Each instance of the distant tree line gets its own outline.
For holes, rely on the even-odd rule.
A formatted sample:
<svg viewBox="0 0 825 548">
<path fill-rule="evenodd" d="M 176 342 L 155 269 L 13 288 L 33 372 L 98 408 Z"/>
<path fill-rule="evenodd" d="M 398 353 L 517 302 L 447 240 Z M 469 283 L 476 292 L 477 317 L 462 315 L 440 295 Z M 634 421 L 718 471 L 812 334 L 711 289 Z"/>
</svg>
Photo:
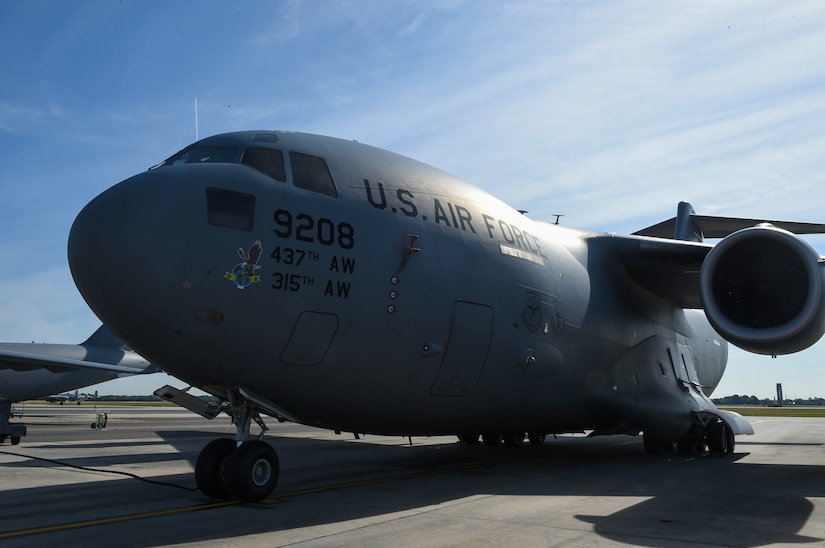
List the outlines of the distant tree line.
<svg viewBox="0 0 825 548">
<path fill-rule="evenodd" d="M 82 400 L 98 402 L 163 402 L 166 400 L 154 395 L 144 395 L 140 396 L 136 395 L 107 395 L 79 394 Z M 217 401 L 217 397 L 206 395 L 201 395 L 200 398 L 209 401 Z"/>
<path fill-rule="evenodd" d="M 124 395 L 101 395 L 96 398 L 92 397 L 87 398 L 91 401 L 129 402 L 160 402 L 165 401 L 158 397 L 153 395 L 138 396 Z"/>
<path fill-rule="evenodd" d="M 742 405 L 765 406 L 776 406 L 778 401 L 771 399 L 760 399 L 755 396 L 746 396 L 735 395 L 719 398 L 713 398 L 712 401 L 718 405 Z M 795 399 L 787 399 L 783 400 L 782 405 L 789 406 L 793 405 L 806 406 L 825 406 L 825 398 L 797 398 Z"/>
</svg>

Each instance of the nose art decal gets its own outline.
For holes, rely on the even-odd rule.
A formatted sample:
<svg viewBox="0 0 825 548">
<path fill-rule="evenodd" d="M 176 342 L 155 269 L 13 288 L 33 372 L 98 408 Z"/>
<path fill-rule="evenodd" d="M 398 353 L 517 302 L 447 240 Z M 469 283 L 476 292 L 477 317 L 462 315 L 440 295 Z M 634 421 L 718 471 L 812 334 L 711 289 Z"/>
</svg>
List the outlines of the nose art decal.
<svg viewBox="0 0 825 548">
<path fill-rule="evenodd" d="M 246 253 L 242 247 L 236 251 L 243 261 L 237 264 L 233 267 L 232 272 L 226 272 L 225 277 L 233 282 L 238 289 L 243 289 L 252 284 L 260 281 L 260 276 L 254 274 L 255 270 L 262 268 L 257 264 L 262 253 L 262 246 L 260 241 L 256 240 Z"/>
</svg>

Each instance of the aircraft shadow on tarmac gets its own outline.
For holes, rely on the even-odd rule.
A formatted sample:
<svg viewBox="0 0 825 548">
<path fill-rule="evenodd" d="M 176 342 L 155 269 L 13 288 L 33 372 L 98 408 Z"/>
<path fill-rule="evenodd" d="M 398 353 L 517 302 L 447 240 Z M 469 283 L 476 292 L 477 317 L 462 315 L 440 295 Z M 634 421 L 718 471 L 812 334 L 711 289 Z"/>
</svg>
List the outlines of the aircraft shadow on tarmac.
<svg viewBox="0 0 825 548">
<path fill-rule="evenodd" d="M 824 466 L 772 465 L 736 463 L 748 453 L 739 452 L 726 459 L 707 457 L 688 458 L 677 455 L 647 456 L 638 439 L 587 439 L 562 436 L 539 447 L 466 447 L 453 443 L 414 445 L 386 443 L 387 438 L 367 437 L 361 440 L 266 436 L 279 451 L 282 477 L 273 497 L 263 504 L 235 505 L 230 518 L 220 516 L 227 508 L 212 508 L 209 520 L 201 511 L 176 514 L 178 541 L 193 542 L 304 528 L 441 505 L 459 509 L 462 500 L 492 495 L 488 507 L 475 505 L 468 511 L 478 518 L 536 528 L 537 534 L 551 535 L 554 527 L 572 527 L 587 531 L 590 523 L 598 534 L 609 540 L 644 546 L 660 546 L 664 540 L 755 547 L 772 543 L 805 543 L 825 540 L 798 535 L 815 508 L 806 497 L 825 497 Z M 106 504 L 113 515 L 123 515 L 132 501 L 162 500 L 182 506 L 209 502 L 193 489 L 194 481 L 190 473 L 157 478 L 187 490 L 189 494 L 160 485 L 138 485 L 134 479 L 115 480 L 120 494 Z M 140 464 L 177 459 L 193 464 L 204 438 L 214 437 L 214 431 L 181 436 L 174 432 L 157 431 L 158 444 L 171 444 L 177 451 L 106 457 L 106 464 L 130 464 L 130 471 L 141 474 Z M 3 492 L 4 501 L 21 500 L 101 499 L 93 483 Z M 153 539 L 150 525 L 137 544 L 169 543 L 172 538 Z M 88 458 L 68 459 L 72 465 L 94 467 L 105 459 Z M 571 509 L 559 496 L 585 501 Z M 625 506 L 623 498 L 613 505 L 612 497 L 625 497 L 634 501 Z M 613 513 L 598 515 L 601 507 Z M 13 530 L 7 522 L 1 531 Z M 510 506 L 520 499 L 519 509 Z"/>
</svg>

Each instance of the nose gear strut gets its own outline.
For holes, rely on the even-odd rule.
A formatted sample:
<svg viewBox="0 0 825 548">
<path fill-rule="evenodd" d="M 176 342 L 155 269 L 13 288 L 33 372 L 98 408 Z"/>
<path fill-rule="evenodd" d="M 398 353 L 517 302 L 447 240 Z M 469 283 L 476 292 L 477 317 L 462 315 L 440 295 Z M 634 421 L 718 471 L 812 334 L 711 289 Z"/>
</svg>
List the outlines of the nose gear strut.
<svg viewBox="0 0 825 548">
<path fill-rule="evenodd" d="M 232 424 L 236 425 L 236 441 L 238 446 L 250 440 L 250 433 L 251 421 L 254 421 L 260 427 L 261 431 L 255 439 L 259 441 L 263 438 L 268 428 L 261 417 L 257 408 L 250 404 L 249 400 L 236 391 L 230 391 L 228 395 L 229 399 L 229 413 L 232 419 Z"/>
</svg>

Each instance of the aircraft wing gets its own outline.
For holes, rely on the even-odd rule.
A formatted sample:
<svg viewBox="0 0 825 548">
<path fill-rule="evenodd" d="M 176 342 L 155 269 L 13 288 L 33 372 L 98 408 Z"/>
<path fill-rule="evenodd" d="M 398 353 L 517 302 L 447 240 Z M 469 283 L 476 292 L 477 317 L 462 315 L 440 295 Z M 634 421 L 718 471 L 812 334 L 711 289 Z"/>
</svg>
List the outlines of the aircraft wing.
<svg viewBox="0 0 825 548">
<path fill-rule="evenodd" d="M 825 234 L 825 224 L 819 223 L 757 219 L 699 215 L 695 214 L 689 204 L 686 204 L 689 209 L 690 213 L 683 218 L 675 217 L 635 232 L 634 235 L 662 238 L 674 238 L 674 234 L 678 234 L 680 225 L 686 224 L 699 231 L 704 238 L 723 238 L 739 230 L 767 223 L 795 234 Z"/>
<path fill-rule="evenodd" d="M 28 353 L 0 348 L 0 369 L 29 370 L 44 368 L 54 372 L 77 370 L 94 370 L 133 374 L 155 371 L 155 367 L 143 359 L 135 360 L 135 365 L 118 365 L 73 359 L 56 356 L 45 355 L 34 353 Z"/>
<path fill-rule="evenodd" d="M 714 247 L 710 244 L 630 235 L 601 234 L 587 237 L 588 248 L 607 257 L 614 257 L 614 266 L 618 275 L 633 282 L 642 289 L 664 299 L 672 301 L 682 308 L 702 308 L 699 292 L 699 273 L 706 255 Z"/>
<path fill-rule="evenodd" d="M 795 234 L 825 234 L 825 223 L 816 223 L 697 215 L 689 203 L 681 202 L 676 217 L 638 231 L 628 237 L 610 234 L 593 235 L 588 238 L 590 248 L 601 247 L 606 256 L 616 257 L 616 267 L 639 287 L 661 298 L 669 300 L 684 308 L 702 308 L 699 292 L 699 274 L 706 256 L 714 246 L 703 243 L 705 238 L 725 238 L 744 229 L 765 225 Z M 775 259 L 779 261 L 786 259 L 787 255 L 776 255 Z"/>
</svg>

